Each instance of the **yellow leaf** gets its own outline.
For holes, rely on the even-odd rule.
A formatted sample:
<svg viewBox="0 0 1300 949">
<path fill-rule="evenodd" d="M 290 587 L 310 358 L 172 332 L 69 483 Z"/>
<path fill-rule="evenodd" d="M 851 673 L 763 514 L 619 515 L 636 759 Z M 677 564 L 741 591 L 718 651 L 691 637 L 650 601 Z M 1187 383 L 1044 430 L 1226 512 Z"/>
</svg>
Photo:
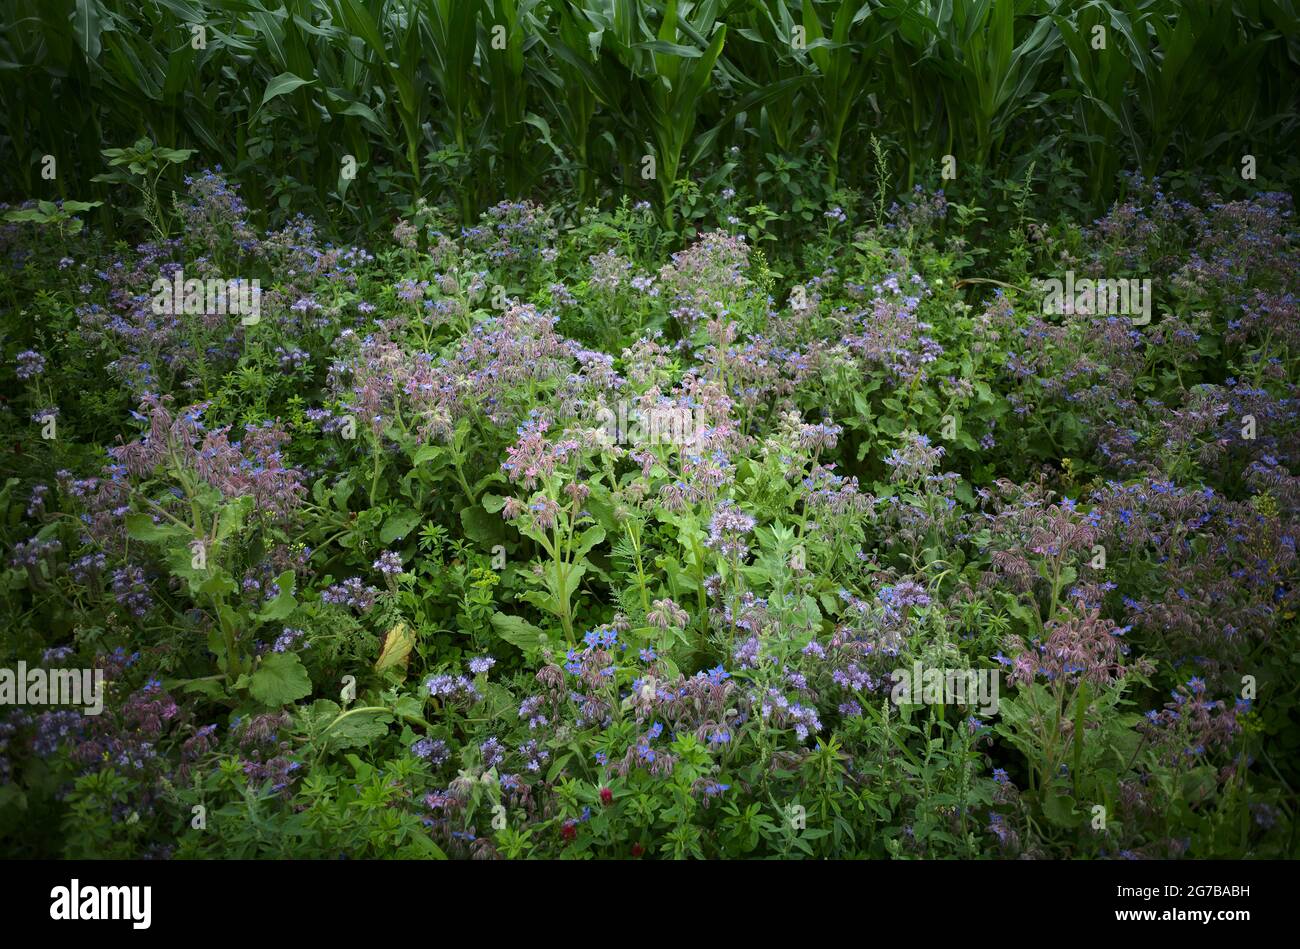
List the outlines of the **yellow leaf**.
<svg viewBox="0 0 1300 949">
<path fill-rule="evenodd" d="M 414 637 L 404 622 L 399 622 L 387 634 L 382 651 L 375 665 L 375 670 L 380 673 L 400 666 L 400 674 L 404 676 L 407 662 L 411 651 L 415 644 Z"/>
</svg>

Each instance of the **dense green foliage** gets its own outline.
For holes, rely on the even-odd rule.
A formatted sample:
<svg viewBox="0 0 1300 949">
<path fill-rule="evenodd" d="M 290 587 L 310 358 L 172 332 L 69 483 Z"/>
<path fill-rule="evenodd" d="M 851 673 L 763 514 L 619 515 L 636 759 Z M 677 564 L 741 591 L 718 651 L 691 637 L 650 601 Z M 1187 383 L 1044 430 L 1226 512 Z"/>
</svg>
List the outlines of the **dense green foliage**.
<svg viewBox="0 0 1300 949">
<path fill-rule="evenodd" d="M 1241 858 L 1300 856 L 1300 305 L 1295 197 L 1299 20 L 1292 0 L 702 0 L 210 0 L 0 0 L 0 830 L 0 855 L 51 857 Z"/>
<path fill-rule="evenodd" d="M 979 260 L 971 254 L 977 220 L 924 193 L 886 210 L 830 208 L 820 237 L 797 247 L 715 229 L 680 250 L 645 203 L 563 224 L 539 205 L 502 203 L 457 236 L 430 211 L 377 237 L 377 254 L 320 243 L 305 220 L 265 235 L 248 226 L 238 196 L 217 175 L 197 175 L 176 214 L 147 212 L 167 240 L 109 249 L 65 207 L 27 209 L 0 230 L 10 406 L 1 430 L 8 477 L 0 497 L 4 668 L 102 668 L 108 680 L 104 714 L 22 707 L 0 719 L 0 832 L 10 853 L 80 856 L 1222 856 L 1295 855 L 1298 448 L 1295 225 L 1285 194 L 1196 207 L 1142 183 L 1094 228 L 1043 224 L 1024 210 Z M 1045 315 L 1031 279 L 1062 264 L 1083 274 L 1150 273 L 1159 289 L 1151 321 L 1103 314 Z M 155 310 L 148 288 L 177 267 L 262 280 L 261 318 Z M 894 677 L 916 665 L 1001 677 L 1000 703 L 897 694 Z M 663 440 L 621 424 L 626 412 L 690 418 Z M 711 219 L 729 221 L 738 195 L 704 197 Z"/>
<path fill-rule="evenodd" d="M 109 187 L 91 184 L 103 169 L 100 149 L 146 139 L 197 150 L 241 183 L 253 209 L 327 214 L 332 222 L 369 229 L 420 198 L 457 208 L 463 224 L 502 197 L 549 197 L 569 209 L 621 194 L 651 199 L 669 221 L 695 188 L 708 193 L 730 178 L 755 182 L 752 200 L 782 217 L 812 221 L 840 186 L 863 188 L 873 181 L 872 137 L 882 145 L 893 181 L 937 183 L 943 157 L 951 154 L 959 167 L 955 197 L 977 197 L 981 179 L 1022 181 L 1030 165 L 1070 203 L 1092 215 L 1104 209 L 1121 168 L 1139 169 L 1146 176 L 1196 168 L 1238 194 L 1242 155 L 1256 156 L 1261 181 L 1295 182 L 1300 17 L 1292 0 L 1006 0 L 705 0 L 695 3 L 618 0 L 289 0 L 7 0 L 0 22 L 0 161 L 13 176 L 11 197 L 110 199 Z M 59 162 L 55 182 L 40 179 L 45 154 Z"/>
</svg>

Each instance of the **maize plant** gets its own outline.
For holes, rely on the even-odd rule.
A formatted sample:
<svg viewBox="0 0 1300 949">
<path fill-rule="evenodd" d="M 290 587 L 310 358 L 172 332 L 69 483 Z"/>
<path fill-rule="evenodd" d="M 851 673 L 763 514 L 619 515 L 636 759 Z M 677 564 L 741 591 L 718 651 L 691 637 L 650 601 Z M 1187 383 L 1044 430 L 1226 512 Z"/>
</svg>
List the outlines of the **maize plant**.
<svg viewBox="0 0 1300 949">
<path fill-rule="evenodd" d="M 108 198 L 100 146 L 124 148 L 144 137 L 167 147 L 195 149 L 248 180 L 244 196 L 258 212 L 281 217 L 291 204 L 342 217 L 361 229 L 423 201 L 450 207 L 466 223 L 504 193 L 517 198 L 560 188 L 571 210 L 628 194 L 657 204 L 663 215 L 736 165 L 754 175 L 824 167 L 824 191 L 877 189 L 868 143 L 881 143 L 900 184 L 932 179 L 945 156 L 995 178 L 1017 178 L 1031 161 L 1067 164 L 1086 181 L 1084 198 L 1099 211 L 1114 193 L 1119 171 L 1133 166 L 1147 177 L 1189 163 L 1227 169 L 1258 152 L 1276 177 L 1289 167 L 1299 121 L 1294 94 L 1300 58 L 1300 18 L 1293 0 L 773 0 L 76 0 L 12 0 L 0 27 L 0 152 L 10 170 L 9 196 Z M 47 155 L 58 165 L 54 178 L 40 177 Z M 48 96 L 58 97 L 58 111 L 39 107 Z M 169 173 L 163 188 L 179 188 L 180 175 Z"/>
</svg>

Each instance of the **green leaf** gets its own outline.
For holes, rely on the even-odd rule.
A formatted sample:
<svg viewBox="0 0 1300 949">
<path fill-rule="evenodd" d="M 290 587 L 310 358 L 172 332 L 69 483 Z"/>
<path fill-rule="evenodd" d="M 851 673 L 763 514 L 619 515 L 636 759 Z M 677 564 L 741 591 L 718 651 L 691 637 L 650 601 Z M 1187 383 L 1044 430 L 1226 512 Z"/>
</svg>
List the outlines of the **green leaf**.
<svg viewBox="0 0 1300 949">
<path fill-rule="evenodd" d="M 575 561 L 580 558 L 605 539 L 607 533 L 601 525 L 594 525 L 586 530 L 578 539 L 572 556 Z"/>
<path fill-rule="evenodd" d="M 160 157 L 169 163 L 178 164 L 187 160 L 196 152 L 192 149 L 181 149 L 159 148 L 154 150 L 154 154 L 158 157 Z"/>
<path fill-rule="evenodd" d="M 522 650 L 526 655 L 539 651 L 547 639 L 544 631 L 520 617 L 496 612 L 491 618 L 491 623 L 500 638 Z"/>
<path fill-rule="evenodd" d="M 1052 791 L 1048 790 L 1043 800 L 1042 806 L 1044 814 L 1050 822 L 1058 826 L 1068 828 L 1075 827 L 1083 820 L 1083 816 L 1074 812 L 1074 801 L 1067 796 L 1057 794 Z"/>
<path fill-rule="evenodd" d="M 412 457 L 412 465 L 417 466 L 425 464 L 432 460 L 439 458 L 445 458 L 448 449 L 445 446 L 433 444 L 434 445 L 425 445 L 419 448 Z"/>
<path fill-rule="evenodd" d="M 253 617 L 260 622 L 272 622 L 284 619 L 293 612 L 297 605 L 293 595 L 295 577 L 292 569 L 282 573 L 275 581 L 279 591 L 277 597 Z"/>
<path fill-rule="evenodd" d="M 189 693 L 199 693 L 211 699 L 218 700 L 225 698 L 225 690 L 220 681 L 209 678 L 191 680 L 178 687 L 183 691 Z"/>
<path fill-rule="evenodd" d="M 275 708 L 291 703 L 310 694 L 312 687 L 311 679 L 295 653 L 270 653 L 264 657 L 252 677 L 249 687 L 250 694 L 265 705 Z"/>
<path fill-rule="evenodd" d="M 214 540 L 218 544 L 241 530 L 245 520 L 253 505 L 253 497 L 244 496 L 223 506 L 218 514 Z"/>
<path fill-rule="evenodd" d="M 468 537 L 478 543 L 485 545 L 499 543 L 504 537 L 504 526 L 499 516 L 487 512 L 481 506 L 462 508 L 460 516 L 465 533 Z"/>
<path fill-rule="evenodd" d="M 358 781 L 367 783 L 374 772 L 374 768 L 354 754 L 346 754 L 345 758 L 353 768 Z"/>
<path fill-rule="evenodd" d="M 334 720 L 323 736 L 330 746 L 337 748 L 363 747 L 385 737 L 394 718 L 386 709 L 354 711 Z"/>
<path fill-rule="evenodd" d="M 189 532 L 176 525 L 165 523 L 155 523 L 150 515 L 142 513 L 130 513 L 125 518 L 128 536 L 132 539 L 153 543 L 165 543 L 189 536 Z"/>
<path fill-rule="evenodd" d="M 403 509 L 390 516 L 384 524 L 380 533 L 380 540 L 385 546 L 407 535 L 420 522 L 420 512 L 409 509 Z"/>
<path fill-rule="evenodd" d="M 237 592 L 239 588 L 237 583 L 227 574 L 223 571 L 215 572 L 201 583 L 198 587 L 198 592 L 202 593 L 217 599 Z"/>
<path fill-rule="evenodd" d="M 566 765 L 573 756 L 572 751 L 563 755 L 557 757 L 548 770 L 546 779 L 547 783 L 554 782 L 561 773 Z"/>
<path fill-rule="evenodd" d="M 697 48 L 659 40 L 633 44 L 631 48 L 650 51 L 654 53 L 693 59 L 702 57 L 703 53 Z"/>
<path fill-rule="evenodd" d="M 268 83 L 260 104 L 259 109 L 265 106 L 269 101 L 282 95 L 289 94 L 304 85 L 314 84 L 315 80 L 307 80 L 288 72 L 284 72 L 276 76 Z"/>
<path fill-rule="evenodd" d="M 102 20 L 99 0 L 76 0 L 76 7 L 74 15 L 74 28 L 78 41 L 78 46 L 90 61 L 98 59 L 102 48 L 101 44 Z"/>
</svg>

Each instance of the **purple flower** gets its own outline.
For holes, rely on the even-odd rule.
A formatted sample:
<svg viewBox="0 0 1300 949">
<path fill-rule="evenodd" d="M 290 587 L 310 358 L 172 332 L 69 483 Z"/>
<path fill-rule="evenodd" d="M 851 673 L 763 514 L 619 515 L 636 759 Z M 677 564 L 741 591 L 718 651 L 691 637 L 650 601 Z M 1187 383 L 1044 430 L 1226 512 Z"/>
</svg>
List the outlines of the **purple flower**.
<svg viewBox="0 0 1300 949">
<path fill-rule="evenodd" d="M 483 758 L 483 764 L 486 769 L 491 769 L 504 760 L 505 752 L 496 736 L 492 736 L 478 746 Z"/>
<path fill-rule="evenodd" d="M 272 647 L 272 651 L 276 653 L 284 653 L 294 646 L 305 634 L 303 630 L 286 627 L 284 627 L 282 632 L 275 641 Z M 311 643 L 305 643 L 303 648 L 308 648 Z"/>
<path fill-rule="evenodd" d="M 379 592 L 376 588 L 364 585 L 360 578 L 354 577 L 328 587 L 320 593 L 322 602 L 332 604 L 346 606 L 363 613 L 373 607 L 375 599 Z"/>
<path fill-rule="evenodd" d="M 428 761 L 432 767 L 437 767 L 445 763 L 449 756 L 449 751 L 444 740 L 440 739 L 432 739 L 427 737 L 417 741 L 410 747 L 413 754 Z"/>
<path fill-rule="evenodd" d="M 374 563 L 373 568 L 377 570 L 386 577 L 394 577 L 401 574 L 403 570 L 402 562 L 399 554 L 392 551 L 384 551 Z"/>
<path fill-rule="evenodd" d="M 36 378 L 44 372 L 46 367 L 45 357 L 33 350 L 27 350 L 18 354 L 16 358 L 17 366 L 17 375 L 19 379 L 24 381 Z"/>
<path fill-rule="evenodd" d="M 730 560 L 741 561 L 748 557 L 749 547 L 743 538 L 753 530 L 756 524 L 755 519 L 742 511 L 729 499 L 723 501 L 715 511 L 709 525 L 709 536 L 705 544 Z"/>
<path fill-rule="evenodd" d="M 33 488 L 28 501 L 28 505 L 26 511 L 26 516 L 30 518 L 36 517 L 44 513 L 45 509 L 45 498 L 50 488 L 45 484 L 36 484 Z"/>
<path fill-rule="evenodd" d="M 153 607 L 153 600 L 143 571 L 139 566 L 129 566 L 113 571 L 111 582 L 114 598 L 134 616 L 143 617 Z"/>
</svg>

